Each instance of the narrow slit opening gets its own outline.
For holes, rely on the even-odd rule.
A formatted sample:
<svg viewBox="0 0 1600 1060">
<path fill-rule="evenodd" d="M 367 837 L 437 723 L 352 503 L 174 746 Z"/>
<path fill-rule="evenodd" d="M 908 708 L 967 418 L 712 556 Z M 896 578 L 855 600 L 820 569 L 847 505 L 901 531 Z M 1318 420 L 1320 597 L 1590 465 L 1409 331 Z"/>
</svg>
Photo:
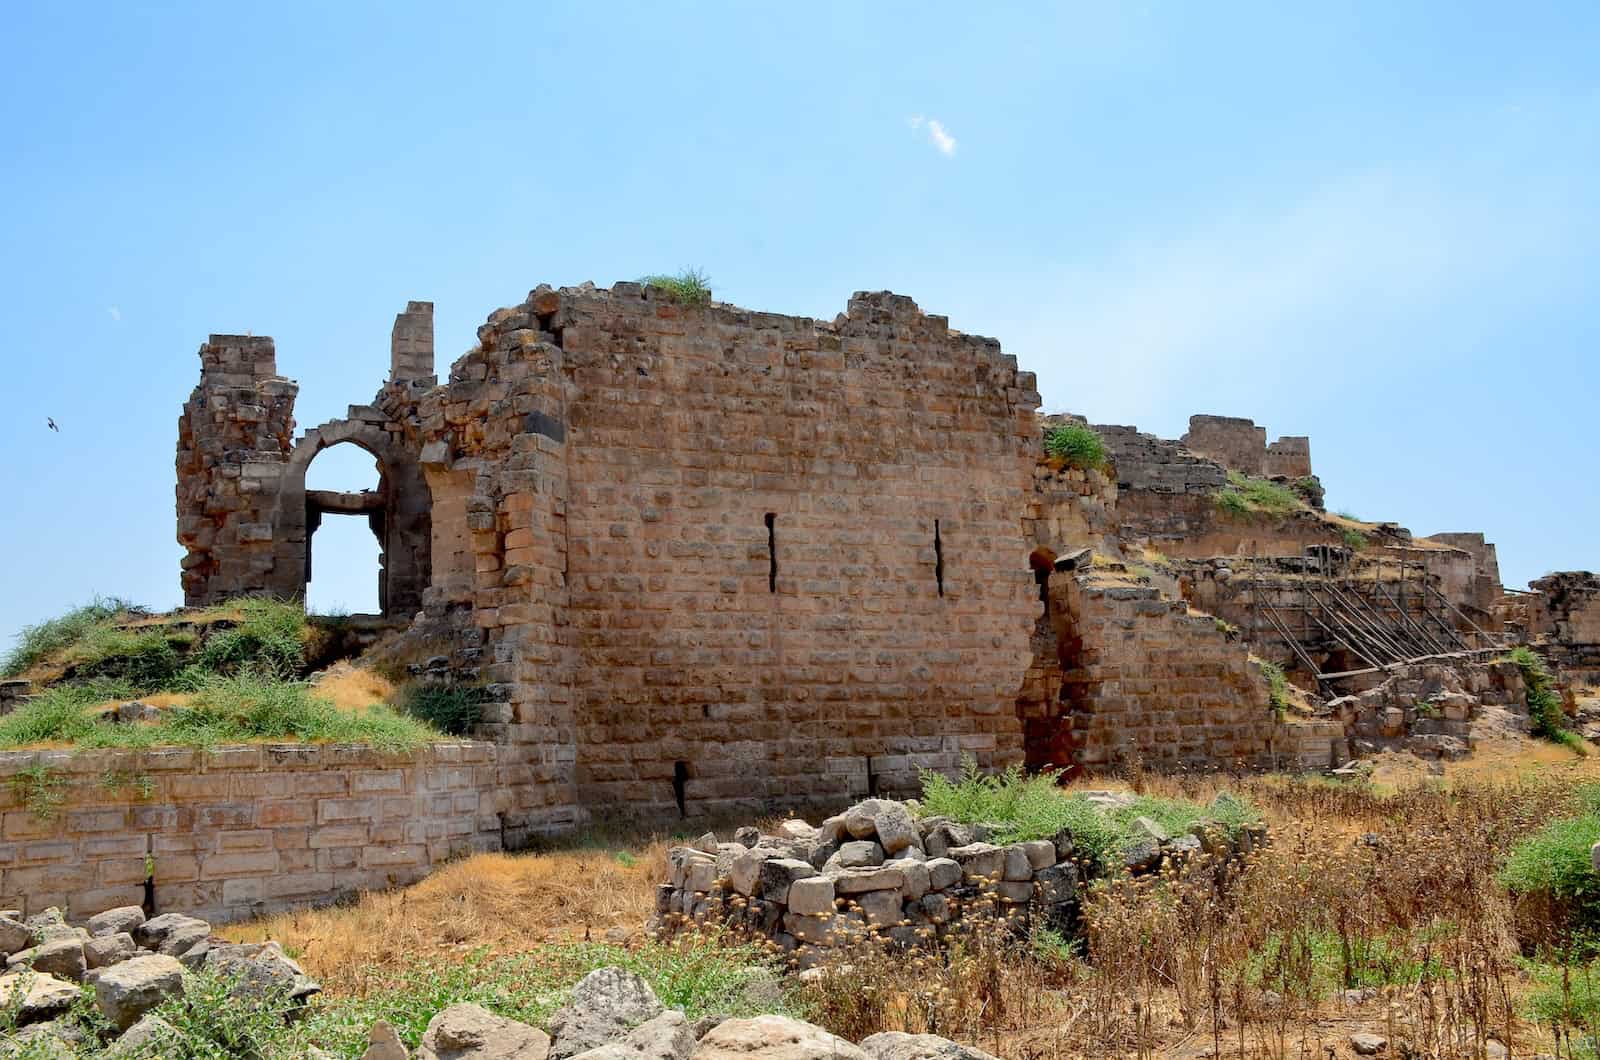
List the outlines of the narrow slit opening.
<svg viewBox="0 0 1600 1060">
<path fill-rule="evenodd" d="M 681 817 L 686 817 L 686 785 L 689 774 L 686 762 L 680 760 L 674 763 L 673 788 L 675 801 Z"/>
<path fill-rule="evenodd" d="M 778 568 L 776 552 L 775 533 L 776 514 L 772 512 L 767 512 L 764 517 L 768 538 L 769 566 L 769 592 L 775 593 Z"/>
<path fill-rule="evenodd" d="M 941 532 L 940 520 L 935 519 L 935 537 L 934 544 L 936 561 L 935 570 L 938 594 L 941 598 L 945 595 L 944 586 L 944 557 Z"/>
</svg>

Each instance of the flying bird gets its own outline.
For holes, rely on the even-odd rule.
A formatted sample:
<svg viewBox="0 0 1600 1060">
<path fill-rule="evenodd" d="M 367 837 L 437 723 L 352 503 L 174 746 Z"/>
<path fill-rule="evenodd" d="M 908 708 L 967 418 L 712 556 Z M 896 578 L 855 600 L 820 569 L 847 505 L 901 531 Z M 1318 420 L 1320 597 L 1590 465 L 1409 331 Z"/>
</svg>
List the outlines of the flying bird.
<svg viewBox="0 0 1600 1060">
<path fill-rule="evenodd" d="M 59 428 L 52 417 L 47 417 L 47 424 L 50 430 L 59 433 Z"/>
</svg>

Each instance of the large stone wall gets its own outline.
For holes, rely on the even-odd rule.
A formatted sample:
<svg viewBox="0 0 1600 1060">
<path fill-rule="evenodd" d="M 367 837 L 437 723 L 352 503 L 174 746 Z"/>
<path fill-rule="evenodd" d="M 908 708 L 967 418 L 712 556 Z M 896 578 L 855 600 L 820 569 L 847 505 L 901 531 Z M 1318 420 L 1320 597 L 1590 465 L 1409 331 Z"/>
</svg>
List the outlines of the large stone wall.
<svg viewBox="0 0 1600 1060">
<path fill-rule="evenodd" d="M 156 912 L 181 912 L 220 922 L 260 916 L 297 906 L 327 902 L 364 890 L 412 883 L 449 858 L 501 847 L 501 827 L 492 807 L 495 749 L 484 743 L 443 742 L 406 756 L 386 755 L 360 745 L 265 744 L 196 749 L 0 752 L 0 905 L 30 914 L 58 905 L 76 920 L 117 906 L 144 905 Z"/>
<path fill-rule="evenodd" d="M 752 812 L 914 787 L 918 767 L 953 767 L 963 752 L 990 766 L 1022 759 L 1021 733 L 1012 703 L 1028 659 L 1034 594 L 1023 527 L 1038 447 L 1033 380 L 991 340 L 959 334 L 900 295 L 858 294 L 835 322 L 681 304 L 649 288 L 535 290 L 524 305 L 495 312 L 444 388 L 423 400 L 424 466 L 433 487 L 436 567 L 434 607 L 470 606 L 490 637 L 492 679 L 512 690 L 497 739 L 532 749 L 530 784 L 511 800 L 538 809 L 520 823 L 533 832 L 561 823 L 570 806 L 663 816 Z"/>
<path fill-rule="evenodd" d="M 1528 598 L 1529 632 L 1533 634 L 1547 658 L 1570 680 L 1589 685 L 1600 685 L 1600 577 L 1590 571 L 1553 573 L 1529 583 L 1536 595 Z"/>
</svg>

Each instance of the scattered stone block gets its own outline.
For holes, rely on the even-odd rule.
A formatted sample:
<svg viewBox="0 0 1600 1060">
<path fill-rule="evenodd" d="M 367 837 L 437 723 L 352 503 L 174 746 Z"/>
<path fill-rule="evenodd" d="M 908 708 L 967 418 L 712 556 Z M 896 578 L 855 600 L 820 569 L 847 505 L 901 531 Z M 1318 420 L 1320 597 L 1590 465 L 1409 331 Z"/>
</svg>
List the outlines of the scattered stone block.
<svg viewBox="0 0 1600 1060">
<path fill-rule="evenodd" d="M 183 992 L 183 967 L 175 957 L 152 954 L 134 958 L 98 971 L 94 984 L 97 1005 L 108 1020 L 120 1029 L 126 1029 L 165 998 Z"/>
<path fill-rule="evenodd" d="M 450 1006 L 434 1016 L 430 1021 L 417 1053 L 417 1060 L 544 1060 L 551 1052 L 550 1040 L 543 1031 L 523 1023 L 495 1015 L 475 1004 L 463 1003 Z"/>
</svg>

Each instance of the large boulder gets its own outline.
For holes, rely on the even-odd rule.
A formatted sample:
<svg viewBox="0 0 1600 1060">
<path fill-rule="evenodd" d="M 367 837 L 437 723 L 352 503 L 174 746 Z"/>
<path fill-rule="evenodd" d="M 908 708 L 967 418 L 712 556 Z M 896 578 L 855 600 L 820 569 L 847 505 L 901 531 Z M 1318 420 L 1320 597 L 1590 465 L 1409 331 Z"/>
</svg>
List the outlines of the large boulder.
<svg viewBox="0 0 1600 1060">
<path fill-rule="evenodd" d="M 687 1060 L 694 1051 L 696 1043 L 694 1027 L 680 1010 L 667 1010 L 635 1028 L 622 1038 L 579 1054 L 572 1060 Z"/>
<path fill-rule="evenodd" d="M 138 906 L 125 906 L 107 910 L 90 917 L 86 924 L 89 934 L 93 937 L 100 937 L 126 933 L 132 934 L 136 928 L 145 923 L 147 918 L 142 908 Z"/>
<path fill-rule="evenodd" d="M 80 994 L 77 985 L 49 974 L 26 970 L 19 970 L 0 976 L 0 1011 L 15 1012 L 17 1025 L 25 1025 L 50 1019 L 67 1011 Z"/>
<path fill-rule="evenodd" d="M 10 956 L 6 961 L 8 968 L 30 967 L 37 972 L 50 974 L 59 978 L 80 981 L 84 978 L 87 966 L 83 942 L 77 937 L 64 937 L 22 950 Z"/>
<path fill-rule="evenodd" d="M 120 933 L 91 938 L 83 947 L 87 968 L 92 969 L 109 966 L 140 955 L 141 951 L 129 932 Z"/>
<path fill-rule="evenodd" d="M 868 1054 L 845 1040 L 809 1023 L 778 1015 L 764 1015 L 751 1018 L 724 1021 L 701 1038 L 693 1054 L 694 1060 L 868 1060 Z"/>
<path fill-rule="evenodd" d="M 875 1060 L 997 1060 L 994 1056 L 975 1047 L 961 1044 L 948 1039 L 928 1034 L 914 1035 L 902 1032 L 882 1032 L 868 1037 L 860 1043 L 860 1048 Z"/>
<path fill-rule="evenodd" d="M 131 959 L 98 971 L 94 984 L 97 1004 L 103 1014 L 119 1029 L 128 1029 L 142 1016 L 165 998 L 183 992 L 183 966 L 175 957 L 153 954 Z"/>
<path fill-rule="evenodd" d="M 206 942 L 210 934 L 209 922 L 196 918 L 174 913 L 157 916 L 138 925 L 132 932 L 135 939 L 141 946 L 167 956 L 181 957 Z"/>
<path fill-rule="evenodd" d="M 417 1060 L 545 1060 L 550 1051 L 550 1039 L 540 1029 L 506 1018 L 497 1016 L 476 1004 L 462 1003 L 446 1008 L 431 1019 L 416 1055 Z"/>
<path fill-rule="evenodd" d="M 20 920 L 0 915 L 0 956 L 9 955 L 34 945 L 34 935 L 32 930 Z"/>
<path fill-rule="evenodd" d="M 320 985 L 306 975 L 296 961 L 287 956 L 276 941 L 241 944 L 219 943 L 210 946 L 205 956 L 204 967 L 234 981 L 230 994 L 234 997 L 246 1000 L 258 1000 L 267 996 L 281 994 L 294 1003 L 299 1003 L 321 991 Z"/>
<path fill-rule="evenodd" d="M 617 968 L 602 968 L 588 974 L 574 987 L 570 1002 L 555 1014 L 550 1024 L 552 1042 L 550 1052 L 551 1060 L 563 1060 L 597 1048 L 624 1037 L 635 1028 L 661 1014 L 664 1008 L 647 982 L 633 973 Z"/>
</svg>

